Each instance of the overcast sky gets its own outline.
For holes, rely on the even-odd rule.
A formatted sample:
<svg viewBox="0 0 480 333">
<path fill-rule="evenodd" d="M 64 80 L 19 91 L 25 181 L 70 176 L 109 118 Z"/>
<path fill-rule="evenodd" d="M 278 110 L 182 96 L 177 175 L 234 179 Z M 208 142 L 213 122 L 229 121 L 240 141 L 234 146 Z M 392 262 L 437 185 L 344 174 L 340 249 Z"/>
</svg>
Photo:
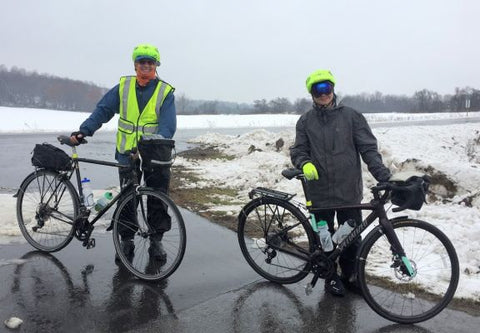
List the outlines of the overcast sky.
<svg viewBox="0 0 480 333">
<path fill-rule="evenodd" d="M 304 82 L 310 72 L 323 68 L 331 69 L 337 80 L 337 92 L 348 94 L 381 92 L 385 94 L 411 94 L 425 88 L 443 94 L 452 94 L 455 88 L 468 86 L 480 89 L 480 0 L 380 0 L 376 1 L 316 0 L 295 1 L 245 0 L 240 1 L 218 0 L 159 1 L 155 0 L 126 1 L 122 0 L 2 0 L 0 15 L 0 64 L 90 82 L 109 88 L 117 83 L 120 76 L 134 73 L 131 55 L 134 45 L 146 42 L 157 45 L 161 54 L 160 76 L 176 87 L 176 95 L 183 94 L 192 99 L 211 99 L 252 103 L 254 99 L 286 97 L 293 101 L 297 98 L 307 97 Z"/>
</svg>

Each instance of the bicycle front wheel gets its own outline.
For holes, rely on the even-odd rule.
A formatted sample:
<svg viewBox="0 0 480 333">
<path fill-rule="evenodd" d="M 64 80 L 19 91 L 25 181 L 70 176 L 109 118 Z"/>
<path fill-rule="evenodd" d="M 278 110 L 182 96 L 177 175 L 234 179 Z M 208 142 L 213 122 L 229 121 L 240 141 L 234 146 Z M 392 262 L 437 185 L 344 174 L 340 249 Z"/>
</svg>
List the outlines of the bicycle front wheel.
<svg viewBox="0 0 480 333">
<path fill-rule="evenodd" d="M 166 195 L 159 191 L 151 189 L 141 189 L 120 201 L 113 217 L 113 239 L 117 255 L 125 267 L 132 273 L 140 279 L 153 281 L 165 279 L 173 273 L 179 266 L 184 256 L 186 245 L 186 232 L 184 222 L 179 210 L 173 201 Z M 167 256 L 160 260 L 152 255 L 152 242 L 158 235 L 158 225 L 163 227 L 161 243 Z M 127 236 L 133 241 L 133 248 L 131 253 L 123 253 L 122 248 L 122 242 Z"/>
<path fill-rule="evenodd" d="M 243 255 L 251 267 L 259 274 L 270 281 L 285 284 L 298 282 L 310 272 L 311 266 L 308 260 L 309 254 L 313 252 L 315 247 L 315 237 L 306 217 L 299 209 L 287 201 L 268 197 L 262 197 L 253 200 L 244 207 L 238 217 L 238 240 Z"/>
<path fill-rule="evenodd" d="M 394 230 L 404 250 L 414 272 L 413 276 L 407 274 L 403 263 L 392 254 L 391 246 L 380 226 L 377 227 L 368 234 L 359 252 L 358 281 L 363 293 L 364 298 L 374 311 L 388 320 L 404 324 L 416 323 L 432 318 L 445 308 L 453 297 L 458 284 L 459 276 L 459 264 L 455 249 L 446 235 L 433 225 L 423 221 L 405 218 L 400 220 L 391 220 Z"/>
<path fill-rule="evenodd" d="M 60 250 L 70 243 L 73 237 L 74 229 L 74 221 L 77 216 L 79 207 L 79 199 L 75 189 L 69 180 L 63 178 L 63 175 L 53 171 L 43 170 L 38 170 L 28 176 L 23 182 L 17 194 L 17 220 L 21 231 L 28 243 L 39 250 L 47 252 L 52 252 Z"/>
</svg>

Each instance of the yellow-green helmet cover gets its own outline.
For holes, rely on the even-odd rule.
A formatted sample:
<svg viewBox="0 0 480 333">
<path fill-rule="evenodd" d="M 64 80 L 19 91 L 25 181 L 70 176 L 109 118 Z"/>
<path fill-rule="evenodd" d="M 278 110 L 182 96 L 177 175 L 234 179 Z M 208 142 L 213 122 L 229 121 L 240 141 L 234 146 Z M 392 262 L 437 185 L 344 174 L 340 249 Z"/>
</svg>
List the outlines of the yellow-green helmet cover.
<svg viewBox="0 0 480 333">
<path fill-rule="evenodd" d="M 160 54 L 157 48 L 157 47 L 154 46 L 150 44 L 139 44 L 134 48 L 132 56 L 132 60 L 135 62 L 137 60 L 141 60 L 137 58 L 151 59 L 156 61 L 156 66 L 160 65 Z"/>
<path fill-rule="evenodd" d="M 313 84 L 324 81 L 330 81 L 334 86 L 336 82 L 334 77 L 332 73 L 328 70 L 316 70 L 307 77 L 306 84 L 307 89 L 308 93 L 311 93 L 311 89 Z"/>
</svg>

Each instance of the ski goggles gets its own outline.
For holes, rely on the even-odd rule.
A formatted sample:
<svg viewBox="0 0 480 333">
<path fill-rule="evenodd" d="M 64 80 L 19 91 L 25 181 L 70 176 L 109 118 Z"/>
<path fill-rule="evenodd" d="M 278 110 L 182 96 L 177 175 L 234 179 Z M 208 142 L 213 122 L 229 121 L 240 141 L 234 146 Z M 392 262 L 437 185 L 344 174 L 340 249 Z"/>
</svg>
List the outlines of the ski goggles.
<svg viewBox="0 0 480 333">
<path fill-rule="evenodd" d="M 322 95 L 328 95 L 332 93 L 334 88 L 332 83 L 328 81 L 324 81 L 316 83 L 312 86 L 311 92 L 314 97 L 318 97 Z"/>
</svg>

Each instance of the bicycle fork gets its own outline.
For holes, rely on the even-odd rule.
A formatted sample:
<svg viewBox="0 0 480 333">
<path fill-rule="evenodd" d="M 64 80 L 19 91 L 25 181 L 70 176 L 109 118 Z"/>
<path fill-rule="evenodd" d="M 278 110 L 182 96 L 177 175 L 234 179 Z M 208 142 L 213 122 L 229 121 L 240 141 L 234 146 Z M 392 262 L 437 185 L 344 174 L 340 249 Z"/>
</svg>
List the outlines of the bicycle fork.
<svg viewBox="0 0 480 333">
<path fill-rule="evenodd" d="M 396 270 L 399 270 L 403 277 L 413 278 L 416 274 L 416 270 L 415 263 L 408 258 L 397 236 L 391 223 L 390 223 L 386 216 L 381 216 L 379 220 L 385 234 L 390 244 L 393 257 L 393 264 L 390 266 Z"/>
</svg>

